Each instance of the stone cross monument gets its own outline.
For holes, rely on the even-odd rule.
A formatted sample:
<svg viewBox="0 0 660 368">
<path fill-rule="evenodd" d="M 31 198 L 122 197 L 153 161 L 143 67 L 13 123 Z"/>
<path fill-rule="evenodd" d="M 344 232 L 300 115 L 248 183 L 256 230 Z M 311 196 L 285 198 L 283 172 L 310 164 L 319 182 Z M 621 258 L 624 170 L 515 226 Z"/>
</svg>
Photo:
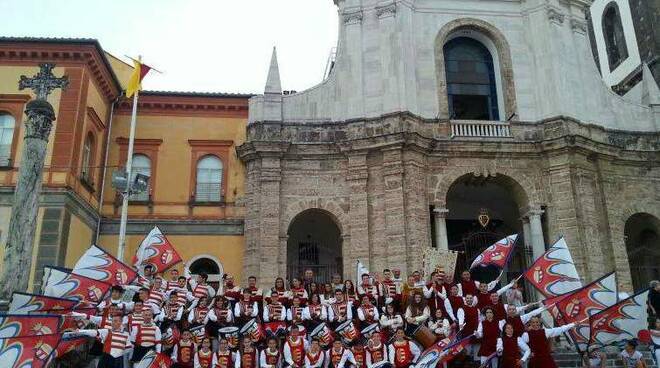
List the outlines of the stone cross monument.
<svg viewBox="0 0 660 368">
<path fill-rule="evenodd" d="M 51 91 L 56 88 L 66 88 L 68 84 L 68 77 L 57 78 L 52 73 L 55 64 L 46 63 L 40 65 L 40 72 L 31 78 L 20 76 L 19 89 L 31 88 L 36 95 L 36 99 L 31 101 L 27 104 L 25 112 L 28 118 L 26 125 L 18 179 L 15 191 L 8 233 L 7 243 L 5 248 L 0 285 L 0 299 L 9 300 L 13 291 L 27 291 L 38 212 L 44 164 L 48 140 L 55 116 L 52 105 L 46 100 Z"/>
</svg>

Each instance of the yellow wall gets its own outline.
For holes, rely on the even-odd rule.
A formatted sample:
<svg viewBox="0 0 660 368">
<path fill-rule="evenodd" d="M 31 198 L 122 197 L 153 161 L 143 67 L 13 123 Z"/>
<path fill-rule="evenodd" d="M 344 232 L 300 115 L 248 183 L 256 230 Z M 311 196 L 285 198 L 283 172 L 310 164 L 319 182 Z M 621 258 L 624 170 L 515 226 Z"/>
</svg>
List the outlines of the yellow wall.
<svg viewBox="0 0 660 368">
<path fill-rule="evenodd" d="M 71 217 L 67 243 L 67 249 L 65 259 L 65 267 L 72 268 L 85 251 L 88 249 L 91 244 L 94 234 L 94 230 L 88 226 L 73 214 Z"/>
<path fill-rule="evenodd" d="M 244 244 L 244 236 L 200 235 L 196 236 L 188 235 L 167 235 L 166 233 L 167 238 L 174 246 L 183 259 L 184 263 L 196 256 L 206 254 L 219 258 L 225 273 L 232 274 L 239 283 L 243 264 Z M 137 248 L 144 237 L 143 235 L 129 235 L 127 238 L 127 245 L 124 257 L 124 262 L 129 263 L 131 258 L 135 253 Z M 99 240 L 99 245 L 116 256 L 118 240 L 118 236 L 114 235 L 102 235 Z M 184 264 L 180 264 L 174 267 L 182 271 Z"/>
<path fill-rule="evenodd" d="M 188 202 L 194 190 L 190 181 L 192 148 L 187 140 L 229 140 L 236 142 L 229 150 L 229 163 L 224 162 L 227 173 L 227 184 L 225 201 L 230 203 L 243 196 L 245 189 L 245 167 L 236 156 L 235 147 L 245 141 L 246 119 L 234 118 L 166 116 L 138 115 L 136 130 L 136 139 L 162 139 L 158 154 L 155 183 L 153 216 L 187 216 L 189 209 Z M 109 153 L 109 166 L 124 166 L 126 162 L 119 162 L 120 149 L 116 141 L 117 137 L 127 138 L 129 134 L 130 116 L 117 114 L 113 124 L 111 143 L 111 149 Z M 193 216 L 228 218 L 242 218 L 244 214 L 243 208 L 229 206 L 223 207 L 215 206 L 213 207 L 195 207 Z M 107 190 L 105 196 L 104 215 L 112 215 L 115 191 Z M 131 206 L 129 214 L 148 215 L 150 210 L 145 206 Z M 111 176 L 109 172 L 106 182 L 106 189 L 111 185 Z"/>
</svg>

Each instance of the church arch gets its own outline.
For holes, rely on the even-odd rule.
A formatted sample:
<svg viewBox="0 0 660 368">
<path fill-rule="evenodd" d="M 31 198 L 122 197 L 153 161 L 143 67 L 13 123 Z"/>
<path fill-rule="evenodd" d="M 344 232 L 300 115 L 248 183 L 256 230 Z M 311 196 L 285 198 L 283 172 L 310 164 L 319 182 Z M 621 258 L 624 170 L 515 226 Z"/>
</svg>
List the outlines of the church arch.
<svg viewBox="0 0 660 368">
<path fill-rule="evenodd" d="M 530 204 L 528 195 L 522 185 L 512 178 L 505 175 L 476 175 L 472 172 L 460 176 L 451 182 L 446 191 L 445 198 L 446 207 L 448 211 L 446 218 L 447 238 L 449 250 L 460 251 L 457 272 L 468 268 L 473 259 L 486 248 L 498 240 L 512 234 L 520 234 L 519 243 L 506 270 L 505 281 L 515 278 L 528 266 L 531 253 L 530 249 L 525 248 L 523 240 L 523 225 L 522 218 Z M 481 281 L 489 281 L 497 277 L 499 270 L 492 268 L 474 270 L 474 278 Z"/>
<path fill-rule="evenodd" d="M 510 48 L 503 34 L 493 25 L 485 21 L 473 18 L 460 18 L 445 24 L 440 30 L 435 39 L 435 59 L 439 114 L 440 118 L 450 118 L 450 107 L 448 93 L 448 82 L 444 47 L 455 38 L 471 38 L 484 45 L 492 55 L 493 61 L 493 71 L 497 88 L 499 120 L 506 120 L 517 113 L 517 109 Z"/>
<path fill-rule="evenodd" d="M 334 273 L 343 274 L 343 241 L 341 228 L 335 216 L 330 212 L 317 208 L 310 208 L 299 213 L 291 219 L 287 229 L 286 260 L 286 272 L 288 280 L 301 276 L 306 269 L 314 271 L 316 282 L 328 282 Z"/>
<path fill-rule="evenodd" d="M 624 230 L 624 237 L 627 256 L 634 290 L 640 290 L 648 286 L 649 281 L 660 279 L 660 220 L 651 214 L 643 212 L 639 212 L 632 215 L 626 220 Z"/>
</svg>

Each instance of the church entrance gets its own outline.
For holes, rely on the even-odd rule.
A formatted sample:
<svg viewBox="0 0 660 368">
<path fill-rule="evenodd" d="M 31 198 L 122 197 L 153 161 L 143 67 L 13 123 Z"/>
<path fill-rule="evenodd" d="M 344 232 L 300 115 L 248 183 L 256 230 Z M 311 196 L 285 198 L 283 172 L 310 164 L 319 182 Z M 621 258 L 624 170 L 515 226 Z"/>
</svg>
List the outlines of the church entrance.
<svg viewBox="0 0 660 368">
<path fill-rule="evenodd" d="M 650 281 L 660 279 L 660 220 L 650 214 L 644 213 L 638 213 L 633 215 L 626 221 L 624 233 L 625 235 L 625 241 L 633 286 L 636 291 L 640 290 L 648 286 Z"/>
<path fill-rule="evenodd" d="M 292 221 L 288 228 L 287 255 L 287 277 L 289 281 L 295 277 L 302 277 L 305 270 L 310 269 L 314 271 L 316 282 L 330 282 L 331 276 L 336 273 L 343 275 L 342 262 L 342 240 L 340 230 L 332 215 L 322 210 L 316 209 L 309 209 L 298 214 Z"/>
<path fill-rule="evenodd" d="M 472 262 L 483 250 L 497 241 L 509 235 L 517 233 L 519 237 L 513 256 L 502 280 L 502 284 L 516 277 L 523 272 L 531 257 L 531 249 L 524 246 L 520 208 L 527 206 L 527 197 L 521 186 L 511 178 L 499 175 L 495 176 L 476 176 L 471 173 L 456 180 L 451 186 L 447 196 L 447 207 L 449 211 L 447 218 L 447 232 L 449 249 L 460 252 L 455 276 L 458 281 L 460 272 L 469 268 Z M 490 281 L 497 277 L 499 270 L 494 267 L 480 268 L 472 270 L 473 279 L 480 281 Z"/>
</svg>

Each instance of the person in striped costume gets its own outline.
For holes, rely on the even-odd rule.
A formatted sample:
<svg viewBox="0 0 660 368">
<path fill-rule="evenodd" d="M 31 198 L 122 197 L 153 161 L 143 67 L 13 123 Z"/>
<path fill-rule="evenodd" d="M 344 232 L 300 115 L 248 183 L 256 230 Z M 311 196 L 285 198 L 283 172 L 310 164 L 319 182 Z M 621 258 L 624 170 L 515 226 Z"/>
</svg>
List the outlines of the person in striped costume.
<svg viewBox="0 0 660 368">
<path fill-rule="evenodd" d="M 321 348 L 320 343 L 318 339 L 314 338 L 311 343 L 305 354 L 305 368 L 320 368 L 325 366 L 325 353 Z"/>
<path fill-rule="evenodd" d="M 188 330 L 184 330 L 181 334 L 181 338 L 173 347 L 171 358 L 173 363 L 173 368 L 194 368 L 194 361 L 195 345 L 192 338 L 192 333 Z"/>
<path fill-rule="evenodd" d="M 145 309 L 142 314 L 143 320 L 142 324 L 132 328 L 131 333 L 131 342 L 133 342 L 134 348 L 133 354 L 130 362 L 139 362 L 149 350 L 155 350 L 158 354 L 161 350 L 161 331 L 156 325 L 153 320 L 153 312 L 149 309 Z"/>
<path fill-rule="evenodd" d="M 191 278 L 189 281 L 192 291 L 192 296 L 196 299 L 200 299 L 201 297 L 212 298 L 215 296 L 215 289 L 207 284 L 208 275 L 204 273 L 199 274 L 195 278 Z"/>
<path fill-rule="evenodd" d="M 195 352 L 194 359 L 194 368 L 212 368 L 213 361 L 215 356 L 214 352 L 211 349 L 211 340 L 207 337 L 203 338 L 199 348 L 197 352 Z"/>
<path fill-rule="evenodd" d="M 64 337 L 71 335 L 84 335 L 94 337 L 100 340 L 103 346 L 102 350 L 102 354 L 97 368 L 124 368 L 123 356 L 131 346 L 130 336 L 128 332 L 123 331 L 121 318 L 115 318 L 112 322 L 112 326 L 109 330 L 108 328 L 79 330 L 69 333 L 64 333 Z"/>
<path fill-rule="evenodd" d="M 270 337 L 267 341 L 267 348 L 262 350 L 260 354 L 260 368 L 281 368 L 282 364 L 282 355 L 278 346 L 278 340 L 274 337 Z"/>
</svg>

